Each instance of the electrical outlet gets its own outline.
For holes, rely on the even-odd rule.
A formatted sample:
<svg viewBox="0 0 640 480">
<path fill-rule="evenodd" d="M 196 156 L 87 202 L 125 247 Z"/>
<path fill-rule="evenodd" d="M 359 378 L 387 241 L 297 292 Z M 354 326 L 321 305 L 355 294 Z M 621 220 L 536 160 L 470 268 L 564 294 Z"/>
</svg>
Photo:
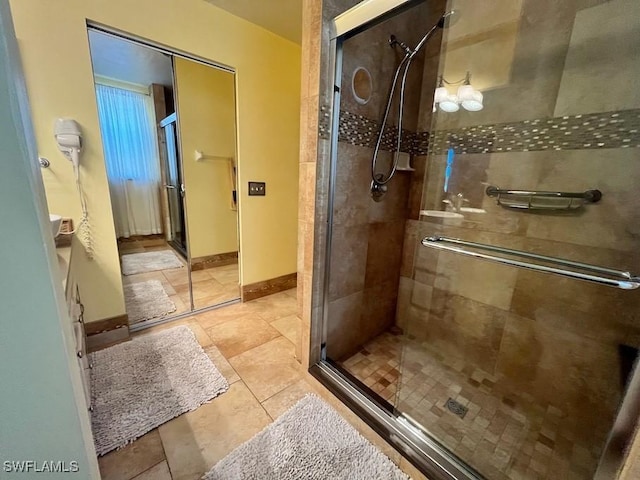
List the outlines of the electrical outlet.
<svg viewBox="0 0 640 480">
<path fill-rule="evenodd" d="M 248 182 L 249 188 L 249 196 L 265 196 L 266 192 L 266 186 L 265 182 Z"/>
</svg>

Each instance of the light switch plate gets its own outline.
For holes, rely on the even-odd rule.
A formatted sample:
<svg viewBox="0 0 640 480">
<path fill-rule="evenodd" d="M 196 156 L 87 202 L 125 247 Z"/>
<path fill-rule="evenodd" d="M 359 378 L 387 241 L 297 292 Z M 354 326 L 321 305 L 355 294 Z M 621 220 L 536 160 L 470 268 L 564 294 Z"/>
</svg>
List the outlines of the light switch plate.
<svg viewBox="0 0 640 480">
<path fill-rule="evenodd" d="M 265 182 L 254 182 L 250 181 L 249 183 L 248 181 L 249 191 L 249 196 L 265 196 L 266 194 L 266 186 Z"/>
</svg>

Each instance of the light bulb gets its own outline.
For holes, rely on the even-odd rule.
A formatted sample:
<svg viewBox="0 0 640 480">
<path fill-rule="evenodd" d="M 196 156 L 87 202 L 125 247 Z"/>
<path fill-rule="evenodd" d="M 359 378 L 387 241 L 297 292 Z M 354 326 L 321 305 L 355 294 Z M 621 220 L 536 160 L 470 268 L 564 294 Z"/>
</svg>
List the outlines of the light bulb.
<svg viewBox="0 0 640 480">
<path fill-rule="evenodd" d="M 435 103 L 439 103 L 443 101 L 446 101 L 450 94 L 446 88 L 446 87 L 442 86 L 435 89 L 434 100 Z"/>
<path fill-rule="evenodd" d="M 458 92 L 458 98 L 464 109 L 471 111 L 479 111 L 483 109 L 483 96 L 481 92 L 477 90 L 475 90 L 472 86 L 467 84 L 459 87 Z"/>
<path fill-rule="evenodd" d="M 462 106 L 468 111 L 473 111 L 473 112 L 482 110 L 483 108 L 483 98 L 481 92 L 475 92 L 478 94 L 478 98 L 474 100 L 469 100 L 462 102 Z"/>
<path fill-rule="evenodd" d="M 446 99 L 440 102 L 439 101 L 439 106 L 442 111 L 451 113 L 459 111 L 458 99 L 456 95 L 449 95 Z"/>
</svg>

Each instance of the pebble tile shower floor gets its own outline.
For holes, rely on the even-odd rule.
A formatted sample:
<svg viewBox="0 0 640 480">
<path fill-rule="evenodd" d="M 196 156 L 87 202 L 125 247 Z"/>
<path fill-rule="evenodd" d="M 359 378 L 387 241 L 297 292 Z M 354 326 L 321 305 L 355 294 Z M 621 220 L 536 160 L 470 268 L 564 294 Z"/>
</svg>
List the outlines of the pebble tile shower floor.
<svg viewBox="0 0 640 480">
<path fill-rule="evenodd" d="M 458 359 L 445 358 L 418 342 L 387 332 L 375 338 L 341 364 L 344 368 L 403 413 L 425 427 L 458 456 L 492 480 L 523 479 L 570 479 L 574 480 L 592 478 L 604 441 L 606 431 L 594 432 L 592 436 L 603 439 L 586 445 L 573 433 L 567 413 L 551 405 L 539 405 L 529 394 L 509 392 L 500 387 L 499 379 Z M 446 405 L 449 399 L 468 409 L 463 418 L 448 410 Z"/>
</svg>

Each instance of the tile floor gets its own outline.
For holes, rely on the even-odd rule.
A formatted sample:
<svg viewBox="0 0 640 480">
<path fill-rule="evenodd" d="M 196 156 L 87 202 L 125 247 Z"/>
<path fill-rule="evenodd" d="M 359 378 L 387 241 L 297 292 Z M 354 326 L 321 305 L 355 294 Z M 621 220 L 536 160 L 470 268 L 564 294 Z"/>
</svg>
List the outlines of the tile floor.
<svg viewBox="0 0 640 480">
<path fill-rule="evenodd" d="M 366 437 L 416 480 L 425 478 L 373 431 L 303 370 L 295 357 L 295 345 L 298 341 L 299 323 L 297 312 L 296 290 L 294 289 L 249 302 L 236 304 L 151 328 L 135 335 L 141 335 L 179 325 L 188 325 L 194 332 L 201 345 L 230 384 L 230 389 L 209 403 L 176 418 L 143 436 L 128 446 L 98 458 L 103 480 L 166 480 L 195 480 L 241 443 L 250 439 L 309 392 L 315 392 L 327 401 Z"/>
<path fill-rule="evenodd" d="M 198 309 L 222 303 L 240 297 L 239 282 L 239 272 L 237 263 L 218 267 L 213 267 L 192 272 L 192 282 L 194 301 L 194 307 Z M 144 273 L 134 275 L 122 276 L 123 285 L 156 279 L 160 281 L 170 299 L 176 306 L 176 311 L 170 315 L 177 315 L 189 311 L 190 301 L 188 283 L 188 272 L 183 258 L 176 253 L 177 258 L 184 263 L 186 267 Z M 162 250 L 172 250 L 161 236 L 150 236 L 150 239 L 118 240 L 118 247 L 120 256 L 128 254 Z"/>
<path fill-rule="evenodd" d="M 459 359 L 445 358 L 422 344 L 391 333 L 384 333 L 367 344 L 357 353 L 343 362 L 342 366 L 402 412 L 408 415 L 443 443 L 458 456 L 491 480 L 512 479 L 592 479 L 606 436 L 607 425 L 599 432 L 594 431 L 589 443 L 575 434 L 575 424 L 568 414 L 551 405 L 540 405 L 530 396 L 523 392 L 511 392 L 504 388 L 499 379 Z M 444 404 L 451 398 L 467 409 L 463 419 L 449 411 Z"/>
</svg>

